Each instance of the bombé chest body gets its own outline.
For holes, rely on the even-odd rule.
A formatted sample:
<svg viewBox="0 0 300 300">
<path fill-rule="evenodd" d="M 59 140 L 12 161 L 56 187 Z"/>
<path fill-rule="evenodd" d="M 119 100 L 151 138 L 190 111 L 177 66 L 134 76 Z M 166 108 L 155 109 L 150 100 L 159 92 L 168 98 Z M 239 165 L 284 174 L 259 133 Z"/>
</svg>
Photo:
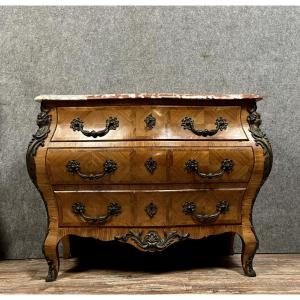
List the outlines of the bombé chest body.
<svg viewBox="0 0 300 300">
<path fill-rule="evenodd" d="M 49 266 L 48 282 L 56 279 L 58 271 L 57 243 L 70 234 L 106 240 L 116 240 L 129 243 L 143 251 L 162 251 L 174 243 L 187 239 L 198 239 L 205 236 L 226 233 L 239 234 L 244 244 L 242 259 L 243 267 L 246 275 L 253 276 L 252 260 L 258 245 L 251 218 L 253 204 L 260 187 L 270 172 L 272 161 L 271 146 L 259 127 L 261 122 L 260 116 L 256 111 L 256 102 L 261 97 L 253 95 L 218 95 L 150 94 L 118 94 L 112 95 L 84 96 L 40 96 L 41 110 L 37 121 L 39 128 L 29 145 L 27 156 L 28 172 L 41 193 L 47 208 L 49 223 L 49 232 L 45 241 L 44 250 Z"/>
</svg>

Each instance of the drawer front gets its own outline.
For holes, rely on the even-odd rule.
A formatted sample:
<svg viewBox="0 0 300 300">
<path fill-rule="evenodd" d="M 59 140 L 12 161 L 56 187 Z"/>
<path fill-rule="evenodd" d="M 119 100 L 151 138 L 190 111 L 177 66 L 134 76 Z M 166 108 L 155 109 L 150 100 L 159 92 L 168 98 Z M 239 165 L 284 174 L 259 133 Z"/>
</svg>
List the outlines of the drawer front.
<svg viewBox="0 0 300 300">
<path fill-rule="evenodd" d="M 52 184 L 137 184 L 142 183 L 146 184 L 159 183 L 190 183 L 213 182 L 247 182 L 250 178 L 253 166 L 253 153 L 251 147 L 238 147 L 234 148 L 218 147 L 213 148 L 187 148 L 183 149 L 155 148 L 139 148 L 133 149 L 127 148 L 79 149 L 48 149 L 46 160 L 48 175 Z"/>
<path fill-rule="evenodd" d="M 141 107 L 132 106 L 116 107 L 58 107 L 58 123 L 51 141 L 92 141 L 99 140 L 146 140 L 150 139 L 166 140 L 164 139 L 178 140 L 182 139 L 189 140 L 248 140 L 242 128 L 240 117 L 241 109 L 239 106 L 224 106 L 216 107 L 210 106 L 188 107 L 165 107 L 145 106 Z"/>
<path fill-rule="evenodd" d="M 96 150 L 82 149 L 49 149 L 46 158 L 47 171 L 49 176 L 50 182 L 53 184 L 100 184 L 123 183 L 128 182 L 131 175 L 131 164 L 129 163 L 131 159 L 131 150 L 125 150 L 119 151 L 116 149 L 100 149 Z"/>
<path fill-rule="evenodd" d="M 59 222 L 61 226 L 131 226 L 134 222 L 134 215 L 132 214 L 134 201 L 134 195 L 127 192 L 54 192 L 57 200 L 59 212 Z"/>
<path fill-rule="evenodd" d="M 49 149 L 46 160 L 48 173 L 50 180 L 52 184 L 124 184 L 147 183 L 164 183 L 168 182 L 167 177 L 167 159 L 168 151 L 165 149 L 153 149 L 150 151 L 144 148 L 138 149 L 127 149 L 105 148 L 103 149 Z M 112 167 L 109 169 L 108 161 Z"/>
<path fill-rule="evenodd" d="M 59 220 L 60 226 L 103 226 L 107 227 L 120 226 L 128 227 L 159 226 L 175 226 L 196 225 L 203 226 L 217 224 L 239 224 L 241 221 L 241 206 L 244 189 L 225 189 L 223 190 L 200 190 L 178 191 L 92 191 L 71 192 L 57 191 L 55 193 L 59 209 Z"/>
<path fill-rule="evenodd" d="M 199 140 L 248 140 L 243 130 L 240 117 L 241 109 L 239 106 L 226 106 L 222 107 L 204 106 L 197 108 L 188 107 L 184 108 L 169 108 L 168 136 L 174 139 Z"/>
<path fill-rule="evenodd" d="M 206 190 L 183 192 L 172 193 L 171 197 L 169 213 L 169 224 L 174 225 L 178 224 L 183 225 L 202 225 L 225 224 L 237 224 L 241 223 L 241 214 L 242 200 L 245 190 L 246 189 L 229 189 L 223 190 L 220 189 L 216 190 Z"/>
<path fill-rule="evenodd" d="M 186 182 L 192 183 L 209 182 L 247 182 L 251 175 L 253 167 L 253 152 L 251 147 L 222 148 L 214 147 L 215 148 L 203 149 L 189 149 L 188 151 L 185 149 L 177 149 L 172 151 L 172 159 L 170 165 L 170 176 L 173 182 L 187 183 Z"/>
</svg>

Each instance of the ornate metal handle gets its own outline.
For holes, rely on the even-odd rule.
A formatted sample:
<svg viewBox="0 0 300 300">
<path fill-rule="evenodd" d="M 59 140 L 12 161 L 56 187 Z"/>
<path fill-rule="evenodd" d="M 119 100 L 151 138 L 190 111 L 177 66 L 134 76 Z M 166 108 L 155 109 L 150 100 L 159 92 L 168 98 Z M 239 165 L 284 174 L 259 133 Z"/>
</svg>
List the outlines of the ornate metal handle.
<svg viewBox="0 0 300 300">
<path fill-rule="evenodd" d="M 216 128 L 212 130 L 205 129 L 203 130 L 200 129 L 198 130 L 194 128 L 194 120 L 190 117 L 185 117 L 182 121 L 181 125 L 185 130 L 189 130 L 193 132 L 195 134 L 199 136 L 208 137 L 206 136 L 211 136 L 215 135 L 218 131 L 226 130 L 227 126 L 228 126 L 228 122 L 224 119 L 222 117 L 218 117 L 215 122 Z"/>
<path fill-rule="evenodd" d="M 111 173 L 114 173 L 117 169 L 117 164 L 115 161 L 111 160 L 106 160 L 103 165 L 103 172 L 98 174 L 84 174 L 80 172 L 80 164 L 79 162 L 75 160 L 71 160 L 70 162 L 69 160 L 66 166 L 68 172 L 79 175 L 80 177 L 84 179 L 95 180 L 99 179 Z"/>
<path fill-rule="evenodd" d="M 98 137 L 102 137 L 106 135 L 110 130 L 117 130 L 115 129 L 119 127 L 119 122 L 117 118 L 115 117 L 109 117 L 106 121 L 106 128 L 102 129 L 104 130 L 96 131 L 94 130 L 90 131 L 83 129 L 84 125 L 84 122 L 79 118 L 74 119 L 71 121 L 70 128 L 74 129 L 72 130 L 75 131 L 81 131 L 81 133 L 88 137 L 92 137 L 94 138 Z"/>
<path fill-rule="evenodd" d="M 79 203 L 74 203 L 72 206 L 73 212 L 78 215 L 83 219 L 88 222 L 103 223 L 107 222 L 113 216 L 117 215 L 121 213 L 121 207 L 118 203 L 114 202 L 109 203 L 107 206 L 107 214 L 103 216 L 98 216 L 92 217 L 85 215 L 85 210 L 86 212 L 85 206 L 83 203 L 77 202 Z"/>
<path fill-rule="evenodd" d="M 228 173 L 232 171 L 233 169 L 234 163 L 232 160 L 228 159 L 225 159 L 221 162 L 220 171 L 213 173 L 201 173 L 203 172 L 199 171 L 198 162 L 195 160 L 188 160 L 185 164 L 185 169 L 188 173 L 192 173 L 196 174 L 201 177 L 211 179 L 220 177 L 224 175 L 226 171 Z"/>
<path fill-rule="evenodd" d="M 215 213 L 210 215 L 200 214 L 196 212 L 196 204 L 193 202 L 185 202 L 183 205 L 183 212 L 187 215 L 191 215 L 192 218 L 198 222 L 202 224 L 204 224 L 211 223 L 216 221 L 220 215 L 226 213 L 229 209 L 229 205 L 227 201 L 220 201 L 216 206 L 216 211 Z"/>
</svg>

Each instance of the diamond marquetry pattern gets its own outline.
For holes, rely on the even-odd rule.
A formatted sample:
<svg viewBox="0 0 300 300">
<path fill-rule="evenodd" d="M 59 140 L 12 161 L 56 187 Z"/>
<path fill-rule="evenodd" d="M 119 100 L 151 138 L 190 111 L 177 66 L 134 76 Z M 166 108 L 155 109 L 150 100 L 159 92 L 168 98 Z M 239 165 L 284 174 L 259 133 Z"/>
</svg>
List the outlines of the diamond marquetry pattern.
<svg viewBox="0 0 300 300">
<path fill-rule="evenodd" d="M 50 178 L 53 184 L 58 183 L 104 184 L 119 183 L 184 183 L 207 182 L 247 182 L 251 174 L 253 166 L 253 158 L 252 149 L 249 147 L 226 148 L 217 147 L 209 149 L 194 149 L 192 150 L 183 148 L 174 150 L 168 149 L 117 149 L 95 150 L 91 149 L 87 150 L 53 150 L 49 149 L 47 157 L 47 162 Z M 113 160 L 117 163 L 118 167 L 116 171 L 98 180 L 85 180 L 76 175 L 67 171 L 66 165 L 69 160 L 75 160 L 79 162 L 81 172 L 85 174 L 95 174 L 101 172 L 103 168 L 103 163 L 107 160 Z M 221 163 L 225 159 L 233 160 L 234 166 L 231 172 L 225 172 L 223 176 L 214 179 L 202 178 L 185 170 L 185 163 L 191 159 L 197 160 L 199 171 L 206 173 L 214 173 L 220 171 Z M 149 153 L 157 165 L 157 169 L 152 173 L 145 167 L 145 163 L 149 158 Z"/>
</svg>

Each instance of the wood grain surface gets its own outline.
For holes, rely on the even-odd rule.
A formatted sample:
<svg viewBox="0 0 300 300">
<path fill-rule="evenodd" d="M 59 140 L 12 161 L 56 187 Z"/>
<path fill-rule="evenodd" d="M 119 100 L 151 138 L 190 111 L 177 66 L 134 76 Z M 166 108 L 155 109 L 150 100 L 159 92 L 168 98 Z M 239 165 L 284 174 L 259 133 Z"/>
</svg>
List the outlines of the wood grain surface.
<svg viewBox="0 0 300 300">
<path fill-rule="evenodd" d="M 243 195 L 246 189 L 226 189 L 210 190 L 203 190 L 185 191 L 181 190 L 165 191 L 124 191 L 87 191 L 83 192 L 55 191 L 56 198 L 58 203 L 60 226 L 98 226 L 105 227 L 109 226 L 132 227 L 164 226 L 199 225 L 190 215 L 186 215 L 183 211 L 183 205 L 187 202 L 193 202 L 197 207 L 197 214 L 210 215 L 216 212 L 216 206 L 221 201 L 227 201 L 229 205 L 229 210 L 221 215 L 213 224 L 237 224 L 241 223 L 241 206 Z M 86 209 L 85 215 L 91 216 L 105 216 L 107 213 L 107 206 L 111 202 L 120 204 L 121 210 L 120 214 L 114 216 L 103 225 L 96 222 L 87 222 L 78 215 L 75 215 L 72 209 L 74 203 L 83 203 Z M 151 219 L 145 211 L 146 206 L 153 202 L 157 207 L 157 213 Z"/>
<path fill-rule="evenodd" d="M 52 120 L 47 137 L 37 152 L 34 158 L 36 169 L 36 182 L 45 202 L 48 214 L 49 228 L 44 244 L 44 253 L 49 266 L 47 281 L 55 281 L 59 271 L 58 242 L 62 240 L 65 247 L 64 256 L 68 256 L 69 245 L 67 235 L 74 235 L 84 237 L 91 237 L 105 241 L 117 239 L 130 244 L 143 251 L 160 251 L 183 239 L 200 239 L 212 235 L 227 234 L 229 248 L 235 233 L 242 238 L 242 266 L 247 276 L 256 276 L 252 266 L 254 256 L 258 247 L 258 240 L 252 224 L 252 210 L 255 199 L 263 181 L 265 158 L 263 147 L 253 138 L 253 133 L 261 135 L 255 125 L 249 132 L 249 112 L 256 110 L 255 101 L 233 100 L 203 102 L 180 99 L 139 99 L 139 106 L 131 99 L 117 99 L 113 101 L 102 99 L 101 104 L 95 100 L 74 102 L 65 100 L 42 102 L 42 109 L 50 115 Z M 196 205 L 195 214 L 206 217 L 216 215 L 219 201 L 228 201 L 230 210 L 218 215 L 213 224 L 198 224 L 191 216 L 183 213 L 183 204 L 191 200 Z M 104 227 L 100 224 L 91 226 L 81 220 L 87 217 L 103 217 L 107 213 L 110 202 L 119 202 L 122 207 L 122 214 L 112 216 Z M 183 129 L 181 122 L 184 117 L 193 118 L 195 130 L 211 131 L 216 128 L 216 118 L 223 117 L 228 123 L 228 127 L 210 134 L 199 135 L 189 129 Z M 109 117 L 118 117 L 118 126 L 101 137 L 90 137 L 87 131 L 96 131 L 103 130 Z M 94 181 L 94 175 L 103 173 L 105 160 L 114 160 L 118 167 L 114 172 Z M 152 220 L 145 212 L 145 207 L 155 200 L 158 207 L 157 215 Z M 155 129 L 146 128 L 144 121 L 148 114 L 155 115 L 159 126 Z M 197 174 L 189 173 L 185 167 L 188 160 L 198 161 Z M 65 166 L 73 160 L 80 164 L 80 172 L 70 172 Z M 233 167 L 231 171 L 222 172 L 222 160 L 233 160 Z M 146 160 L 156 160 L 157 167 L 152 174 L 145 166 Z M 71 210 L 75 202 L 86 205 L 79 213 Z M 80 118 L 79 124 L 80 130 L 73 130 L 71 124 L 73 118 Z M 252 114 L 252 122 L 256 121 L 259 127 L 259 114 Z"/>
<path fill-rule="evenodd" d="M 118 148 L 66 148 L 49 149 L 46 158 L 47 170 L 52 184 L 121 184 L 158 183 L 188 183 L 207 182 L 211 183 L 222 182 L 248 182 L 253 168 L 253 152 L 251 147 L 195 147 L 191 148 L 177 147 L 172 147 L 170 142 L 168 147 Z M 103 172 L 103 168 L 105 161 L 112 160 L 117 164 L 117 170 L 101 178 L 92 180 L 82 178 L 76 174 L 70 173 L 66 167 L 68 162 L 74 160 L 80 164 L 80 172 L 84 174 L 98 174 Z M 225 175 L 215 178 L 204 178 L 192 173 L 188 173 L 185 168 L 185 164 L 190 160 L 197 160 L 199 171 L 205 174 L 219 172 L 221 168 L 222 160 L 229 159 L 233 161 L 234 165 L 232 171 L 223 173 Z M 146 161 L 151 159 L 156 162 L 156 168 L 151 174 L 145 166 Z"/>
<path fill-rule="evenodd" d="M 124 107 L 120 106 L 100 107 L 102 106 L 86 107 L 57 107 L 58 116 L 56 129 L 53 136 L 52 141 L 91 141 L 114 140 L 142 140 L 146 139 L 159 140 L 175 140 L 179 139 L 194 140 L 248 140 L 242 128 L 240 117 L 240 106 L 222 106 L 218 107 L 206 106 L 200 106 L 196 108 L 186 107 L 169 107 L 153 106 L 149 105 L 145 106 L 129 106 Z M 96 131 L 103 130 L 106 126 L 106 121 L 110 116 L 118 119 L 119 123 L 117 128 L 108 132 L 105 136 L 96 138 L 86 136 L 79 131 L 75 131 L 70 127 L 71 121 L 78 118 L 83 122 L 84 129 L 90 131 Z M 202 137 L 194 134 L 189 130 L 184 129 L 181 125 L 182 121 L 186 117 L 193 118 L 195 129 L 200 130 L 206 129 L 211 130 L 216 128 L 216 123 L 217 118 L 221 117 L 226 120 L 228 124 L 227 128 L 211 136 Z M 150 113 L 156 120 L 155 126 L 151 129 L 146 128 L 145 119 Z"/>
<path fill-rule="evenodd" d="M 61 271 L 58 282 L 44 283 L 44 277 L 47 267 L 42 259 L 0 261 L 0 293 L 9 294 L 180 294 L 285 294 L 300 294 L 300 254 L 256 254 L 255 266 L 258 274 L 256 278 L 241 276 L 242 270 L 240 266 L 240 254 L 212 261 L 208 261 L 201 257 L 196 261 L 189 262 L 186 266 L 179 263 L 171 265 L 150 265 L 146 261 L 139 261 L 139 265 L 128 267 L 127 263 L 120 258 L 117 265 L 110 260 L 102 261 L 92 264 L 74 259 L 61 259 Z"/>
</svg>

